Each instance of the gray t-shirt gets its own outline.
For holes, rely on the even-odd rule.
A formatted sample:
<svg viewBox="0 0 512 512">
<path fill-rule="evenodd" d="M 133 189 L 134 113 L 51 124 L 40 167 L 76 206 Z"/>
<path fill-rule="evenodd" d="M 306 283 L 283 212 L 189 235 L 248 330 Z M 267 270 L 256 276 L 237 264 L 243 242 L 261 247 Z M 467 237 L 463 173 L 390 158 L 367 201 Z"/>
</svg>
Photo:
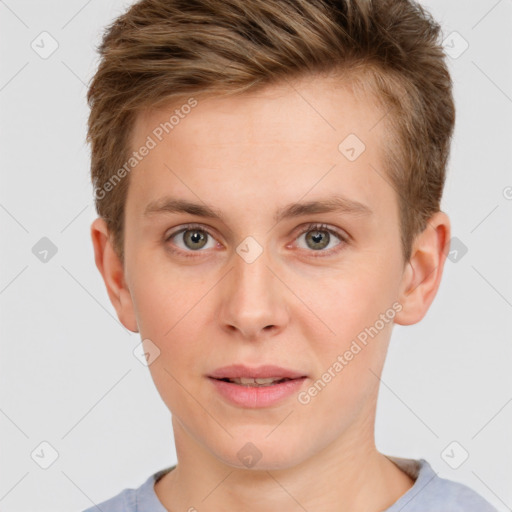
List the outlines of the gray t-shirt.
<svg viewBox="0 0 512 512">
<path fill-rule="evenodd" d="M 460 483 L 438 477 L 426 460 L 422 459 L 417 460 L 386 456 L 397 465 L 415 481 L 414 485 L 391 506 L 382 512 L 499 512 L 495 508 L 474 491 Z M 167 512 L 154 491 L 154 483 L 165 474 L 177 466 L 173 466 L 154 473 L 138 489 L 125 489 L 117 495 L 97 505 L 82 511 L 84 512 Z"/>
</svg>

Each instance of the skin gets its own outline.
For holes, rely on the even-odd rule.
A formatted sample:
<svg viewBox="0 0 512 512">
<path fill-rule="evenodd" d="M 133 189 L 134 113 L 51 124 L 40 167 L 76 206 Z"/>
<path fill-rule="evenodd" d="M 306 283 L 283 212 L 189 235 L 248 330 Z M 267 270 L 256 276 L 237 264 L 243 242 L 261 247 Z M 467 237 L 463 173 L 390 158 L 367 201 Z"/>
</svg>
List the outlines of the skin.
<svg viewBox="0 0 512 512">
<path fill-rule="evenodd" d="M 236 97 L 203 99 L 131 172 L 125 215 L 125 260 L 123 265 L 113 250 L 106 224 L 100 217 L 90 226 L 96 263 L 122 325 L 153 342 L 161 353 L 148 367 L 160 395 L 171 413 L 179 465 L 154 486 L 158 498 L 168 510 L 196 510 L 381 511 L 394 504 L 415 482 L 375 448 L 374 425 L 379 382 L 393 326 L 392 320 L 306 405 L 299 403 L 296 394 L 271 407 L 251 410 L 232 405 L 219 396 L 205 374 L 230 363 L 274 364 L 303 371 L 308 377 L 302 389 L 308 389 L 350 346 L 357 335 L 398 302 L 402 306 L 393 321 L 403 326 L 422 320 L 438 290 L 450 237 L 450 220 L 442 211 L 433 215 L 425 231 L 416 237 L 409 262 L 402 259 L 396 191 L 382 178 L 382 151 L 386 129 L 382 111 L 368 99 L 356 100 L 350 90 L 326 77 L 315 77 Z M 324 199 L 336 192 L 365 204 L 373 211 L 369 216 L 336 212 L 308 214 L 274 223 L 273 216 L 278 209 L 292 202 Z M 182 213 L 143 214 L 146 204 L 167 195 L 213 206 L 222 212 L 223 221 Z M 154 128 L 171 115 L 176 105 L 139 115 L 132 133 L 132 148 L 140 147 Z M 308 224 L 319 222 L 350 236 L 346 243 L 332 234 L 328 246 L 320 250 L 302 231 Z M 338 149 L 339 143 L 352 132 L 365 142 L 366 150 L 352 163 Z M 164 240 L 188 223 L 197 223 L 211 233 L 205 247 L 180 235 Z M 248 235 L 256 239 L 264 252 L 249 265 L 235 250 Z M 236 455 L 249 440 L 263 455 L 256 465 L 247 469 Z"/>
</svg>

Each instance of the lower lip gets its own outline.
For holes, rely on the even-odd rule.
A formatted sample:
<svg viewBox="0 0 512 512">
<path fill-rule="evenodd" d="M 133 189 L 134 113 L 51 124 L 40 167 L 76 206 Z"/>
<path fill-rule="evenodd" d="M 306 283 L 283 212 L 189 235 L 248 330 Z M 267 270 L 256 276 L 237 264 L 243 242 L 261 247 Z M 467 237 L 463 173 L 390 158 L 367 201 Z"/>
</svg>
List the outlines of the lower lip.
<svg viewBox="0 0 512 512">
<path fill-rule="evenodd" d="M 235 405 L 248 408 L 261 408 L 273 405 L 298 392 L 303 385 L 306 377 L 290 380 L 267 386 L 245 386 L 229 382 L 219 380 L 209 377 L 210 380 L 222 396 Z"/>
</svg>

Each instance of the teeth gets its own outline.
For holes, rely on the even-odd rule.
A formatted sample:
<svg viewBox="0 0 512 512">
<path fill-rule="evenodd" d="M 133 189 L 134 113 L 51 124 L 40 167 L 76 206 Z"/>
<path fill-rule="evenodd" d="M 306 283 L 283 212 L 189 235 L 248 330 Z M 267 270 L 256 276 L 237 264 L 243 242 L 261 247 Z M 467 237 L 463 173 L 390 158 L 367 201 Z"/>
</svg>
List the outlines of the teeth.
<svg viewBox="0 0 512 512">
<path fill-rule="evenodd" d="M 257 386 L 262 385 L 260 386 L 270 385 L 277 381 L 283 380 L 283 378 L 235 378 L 231 379 L 228 379 L 232 382 L 243 385 L 248 386 Z"/>
</svg>

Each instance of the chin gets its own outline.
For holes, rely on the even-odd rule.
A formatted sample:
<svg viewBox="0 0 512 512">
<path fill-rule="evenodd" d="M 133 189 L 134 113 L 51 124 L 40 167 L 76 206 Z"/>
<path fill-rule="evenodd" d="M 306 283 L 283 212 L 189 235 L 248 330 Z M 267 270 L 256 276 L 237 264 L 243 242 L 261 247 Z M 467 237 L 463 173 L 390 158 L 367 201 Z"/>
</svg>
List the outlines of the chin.
<svg viewBox="0 0 512 512">
<path fill-rule="evenodd" d="M 270 429 L 262 427 L 257 433 L 252 428 L 252 435 L 238 435 L 231 439 L 223 446 L 219 446 L 211 451 L 225 464 L 238 469 L 246 469 L 254 471 L 262 470 L 283 470 L 291 468 L 303 462 L 307 457 L 303 441 L 299 440 L 295 441 L 286 435 L 286 430 L 282 430 L 281 435 L 276 431 L 269 434 Z"/>
</svg>

